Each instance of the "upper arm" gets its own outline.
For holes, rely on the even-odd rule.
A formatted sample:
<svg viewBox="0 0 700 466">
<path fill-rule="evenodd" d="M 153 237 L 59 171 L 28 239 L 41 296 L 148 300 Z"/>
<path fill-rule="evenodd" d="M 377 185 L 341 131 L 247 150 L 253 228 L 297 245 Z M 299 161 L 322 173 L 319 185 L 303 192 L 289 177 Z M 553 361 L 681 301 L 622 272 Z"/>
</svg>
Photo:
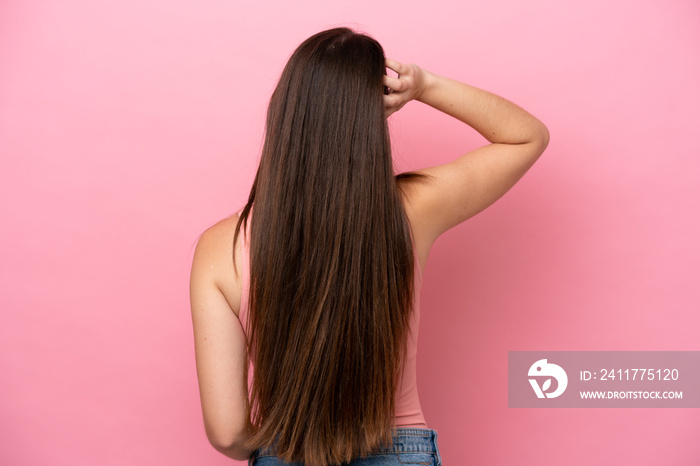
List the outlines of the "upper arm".
<svg viewBox="0 0 700 466">
<path fill-rule="evenodd" d="M 248 400 L 247 389 L 247 382 L 244 378 L 246 339 L 240 322 L 217 284 L 217 277 L 222 261 L 222 247 L 225 251 L 225 237 L 210 229 L 200 237 L 195 251 L 190 280 L 190 296 L 195 345 L 195 354 L 198 380 L 205 427 L 209 440 L 217 449 L 230 447 L 238 440 L 245 426 L 245 417 Z"/>
<path fill-rule="evenodd" d="M 475 215 L 496 201 L 516 183 L 534 163 L 549 143 L 546 129 L 541 139 L 532 142 L 520 144 L 507 144 L 493 143 L 472 151 L 447 164 L 422 169 L 417 171 L 431 176 L 426 179 L 411 180 L 406 189 L 413 211 L 430 244 L 444 232 Z"/>
</svg>

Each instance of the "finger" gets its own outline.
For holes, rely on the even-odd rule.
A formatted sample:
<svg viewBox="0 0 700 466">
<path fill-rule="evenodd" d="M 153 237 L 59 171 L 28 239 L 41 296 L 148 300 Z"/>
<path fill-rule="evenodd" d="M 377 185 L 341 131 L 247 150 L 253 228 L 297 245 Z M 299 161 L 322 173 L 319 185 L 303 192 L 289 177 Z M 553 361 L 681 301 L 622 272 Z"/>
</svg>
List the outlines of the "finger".
<svg viewBox="0 0 700 466">
<path fill-rule="evenodd" d="M 383 97 L 384 103 L 384 107 L 387 108 L 392 108 L 399 109 L 396 107 L 400 107 L 403 100 L 402 97 L 396 94 L 390 94 L 388 95 L 384 95 Z"/>
<path fill-rule="evenodd" d="M 385 75 L 383 77 L 383 85 L 388 87 L 392 90 L 399 92 L 403 91 L 405 88 L 404 81 L 403 83 L 400 79 Z"/>
<path fill-rule="evenodd" d="M 392 59 L 386 58 L 385 61 L 386 67 L 400 74 L 403 72 L 401 71 L 403 67 L 402 63 Z"/>
</svg>

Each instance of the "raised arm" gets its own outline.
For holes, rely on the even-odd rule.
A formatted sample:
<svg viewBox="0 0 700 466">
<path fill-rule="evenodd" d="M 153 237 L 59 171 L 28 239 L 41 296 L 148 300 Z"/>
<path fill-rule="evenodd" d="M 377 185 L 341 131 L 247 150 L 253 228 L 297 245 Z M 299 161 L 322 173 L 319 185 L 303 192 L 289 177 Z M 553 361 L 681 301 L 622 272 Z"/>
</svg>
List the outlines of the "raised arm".
<svg viewBox="0 0 700 466">
<path fill-rule="evenodd" d="M 512 102 L 486 91 L 458 81 L 431 73 L 413 64 L 402 64 L 393 60 L 387 60 L 387 66 L 398 73 L 399 78 L 385 77 L 385 84 L 392 91 L 384 97 L 387 117 L 398 110 L 411 100 L 417 100 L 458 119 L 475 129 L 491 143 L 468 153 L 446 164 L 422 169 L 416 171 L 430 175 L 429 179 L 409 179 L 402 188 L 410 200 L 411 208 L 431 244 L 439 235 L 483 210 L 505 194 L 528 170 L 547 147 L 549 140 L 548 130 L 542 122 Z"/>
</svg>

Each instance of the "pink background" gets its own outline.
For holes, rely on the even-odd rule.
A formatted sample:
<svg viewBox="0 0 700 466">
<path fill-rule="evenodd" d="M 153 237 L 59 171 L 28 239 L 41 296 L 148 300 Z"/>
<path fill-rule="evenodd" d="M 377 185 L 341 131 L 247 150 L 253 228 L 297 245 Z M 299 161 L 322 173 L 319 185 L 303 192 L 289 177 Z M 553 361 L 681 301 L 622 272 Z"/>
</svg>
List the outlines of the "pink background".
<svg viewBox="0 0 700 466">
<path fill-rule="evenodd" d="M 513 100 L 543 120 L 552 132 L 547 153 L 514 189 L 488 210 L 444 235 L 434 246 L 425 275 L 418 374 L 422 404 L 429 427 L 437 429 L 444 465 L 581 464 L 691 465 L 700 462 L 698 409 L 507 409 L 507 350 L 698 350 L 700 185 L 698 134 L 700 99 L 700 5 L 696 0 L 488 1 L 377 2 L 373 0 L 270 2 L 131 0 L 117 2 L 4 0 L 0 5 L 0 195 L 2 320 L 0 324 L 0 465 L 232 464 L 206 443 L 198 398 L 187 287 L 193 246 L 200 231 L 242 206 L 255 174 L 268 98 L 290 53 L 303 39 L 324 28 L 342 24 L 360 28 L 378 38 L 390 56 L 477 85 Z M 397 166 L 407 169 L 443 163 L 485 142 L 476 132 L 427 107 L 412 102 L 392 120 Z"/>
</svg>

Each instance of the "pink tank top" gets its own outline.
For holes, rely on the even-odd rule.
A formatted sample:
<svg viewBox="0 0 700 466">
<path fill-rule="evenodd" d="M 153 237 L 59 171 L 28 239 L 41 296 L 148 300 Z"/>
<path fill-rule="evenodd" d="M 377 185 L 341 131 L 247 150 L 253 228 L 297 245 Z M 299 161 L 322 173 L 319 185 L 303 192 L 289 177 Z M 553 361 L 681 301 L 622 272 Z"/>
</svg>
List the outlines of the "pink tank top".
<svg viewBox="0 0 700 466">
<path fill-rule="evenodd" d="M 417 344 L 420 314 L 420 292 L 422 284 L 422 272 L 418 256 L 414 246 L 414 261 L 415 265 L 414 282 L 414 311 L 411 318 L 407 346 L 406 362 L 403 371 L 403 376 L 399 382 L 395 396 L 395 419 L 397 427 L 418 427 L 427 428 L 418 397 L 416 371 Z M 241 235 L 241 254 L 242 268 L 241 272 L 242 284 L 242 291 L 239 318 L 245 333 L 247 327 L 249 291 L 250 287 L 249 264 L 250 245 L 248 240 L 250 236 L 250 216 L 249 216 L 245 235 Z M 252 386 L 253 367 L 250 363 L 248 378 L 248 387 Z"/>
</svg>

